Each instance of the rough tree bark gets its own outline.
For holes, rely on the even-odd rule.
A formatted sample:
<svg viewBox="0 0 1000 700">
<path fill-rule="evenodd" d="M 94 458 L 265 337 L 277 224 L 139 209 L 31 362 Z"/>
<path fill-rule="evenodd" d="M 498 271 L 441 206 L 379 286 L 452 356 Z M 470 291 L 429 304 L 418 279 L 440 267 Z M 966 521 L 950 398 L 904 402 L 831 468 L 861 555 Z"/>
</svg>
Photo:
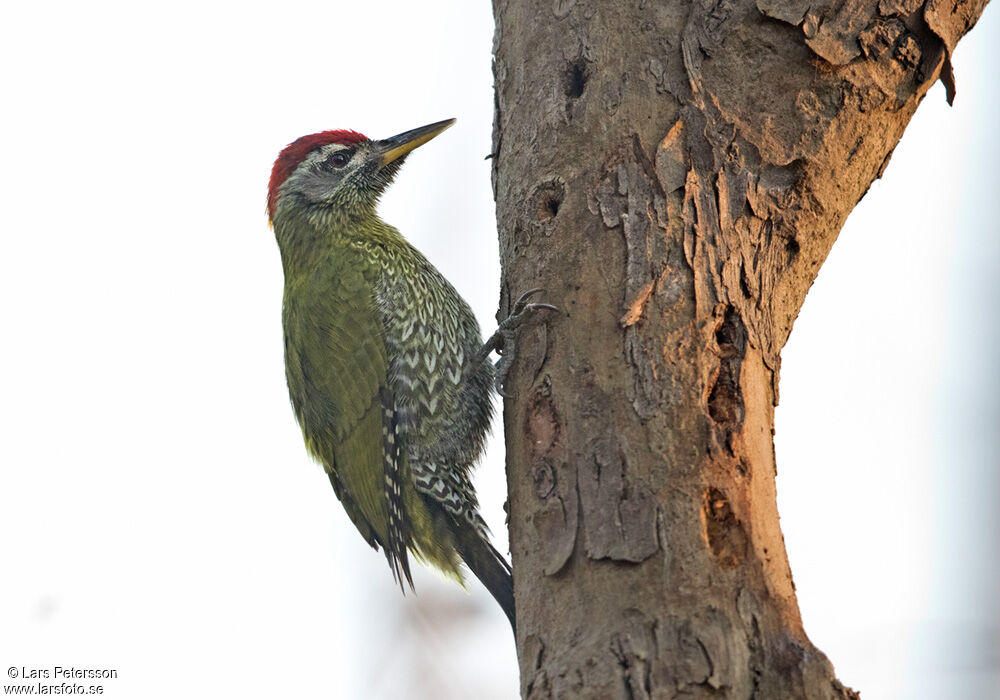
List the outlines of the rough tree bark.
<svg viewBox="0 0 1000 700">
<path fill-rule="evenodd" d="M 937 78 L 954 94 L 950 52 L 983 11 L 985 0 L 698 0 L 671 3 L 652 0 L 496 0 L 494 178 L 503 271 L 502 307 L 523 290 L 541 285 L 563 312 L 523 333 L 505 411 L 511 547 L 514 562 L 522 694 L 528 698 L 856 698 L 836 679 L 832 667 L 803 631 L 776 509 L 773 434 L 780 354 L 802 302 L 847 215 L 882 171 L 919 102 Z"/>
</svg>

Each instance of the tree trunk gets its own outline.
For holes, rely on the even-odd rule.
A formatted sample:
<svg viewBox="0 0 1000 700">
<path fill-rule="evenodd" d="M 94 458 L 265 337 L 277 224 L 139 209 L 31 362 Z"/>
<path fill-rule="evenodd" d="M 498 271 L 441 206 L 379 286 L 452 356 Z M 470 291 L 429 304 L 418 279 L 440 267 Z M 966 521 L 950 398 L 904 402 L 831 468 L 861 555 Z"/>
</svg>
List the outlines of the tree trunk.
<svg viewBox="0 0 1000 700">
<path fill-rule="evenodd" d="M 935 80 L 942 79 L 953 97 L 950 51 L 983 11 L 983 0 L 819 0 L 699 0 L 687 3 L 644 0 L 496 0 L 494 185 L 501 242 L 502 308 L 528 287 L 542 286 L 560 312 L 522 332 L 505 408 L 511 547 L 514 564 L 522 695 L 528 698 L 856 698 L 836 680 L 828 659 L 811 644 L 802 627 L 776 507 L 773 429 L 781 351 L 805 296 L 849 212 L 883 170 L 913 111 Z"/>
</svg>

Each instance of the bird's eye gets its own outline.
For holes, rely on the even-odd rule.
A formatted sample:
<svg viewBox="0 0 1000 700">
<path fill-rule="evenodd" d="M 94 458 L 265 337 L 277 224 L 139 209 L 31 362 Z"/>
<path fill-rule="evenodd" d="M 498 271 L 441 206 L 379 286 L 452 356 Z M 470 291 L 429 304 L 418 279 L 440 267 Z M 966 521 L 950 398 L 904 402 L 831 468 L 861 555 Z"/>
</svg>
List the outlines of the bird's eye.
<svg viewBox="0 0 1000 700">
<path fill-rule="evenodd" d="M 348 151 L 337 151 L 331 156 L 330 161 L 333 166 L 338 168 L 343 167 L 351 160 L 352 153 Z"/>
</svg>

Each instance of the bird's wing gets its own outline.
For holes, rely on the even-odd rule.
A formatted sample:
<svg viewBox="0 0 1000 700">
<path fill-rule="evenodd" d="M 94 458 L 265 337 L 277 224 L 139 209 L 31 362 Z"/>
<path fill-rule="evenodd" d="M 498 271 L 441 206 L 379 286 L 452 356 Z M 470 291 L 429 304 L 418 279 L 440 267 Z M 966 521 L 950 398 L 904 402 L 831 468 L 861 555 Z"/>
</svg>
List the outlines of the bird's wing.
<svg viewBox="0 0 1000 700">
<path fill-rule="evenodd" d="M 371 545 L 382 544 L 395 577 L 410 579 L 405 545 L 406 537 L 399 501 L 398 465 L 399 453 L 391 395 L 387 387 L 388 362 L 384 328 L 375 303 L 372 281 L 362 272 L 366 267 L 352 260 L 349 252 L 344 251 L 335 274 L 322 287 L 322 293 L 311 298 L 298 321 L 300 338 L 304 339 L 298 351 L 305 408 L 300 419 L 310 448 L 329 468 L 332 483 L 349 516 Z"/>
<path fill-rule="evenodd" d="M 398 415 L 396 409 L 395 400 L 390 388 L 386 386 L 380 392 L 381 405 L 383 410 L 383 436 L 385 445 L 384 460 L 384 483 L 388 519 L 387 536 L 385 552 L 394 577 L 402 589 L 404 576 L 412 591 L 413 583 L 408 563 L 407 546 L 409 541 L 408 522 L 404 504 L 403 466 L 401 452 Z"/>
</svg>

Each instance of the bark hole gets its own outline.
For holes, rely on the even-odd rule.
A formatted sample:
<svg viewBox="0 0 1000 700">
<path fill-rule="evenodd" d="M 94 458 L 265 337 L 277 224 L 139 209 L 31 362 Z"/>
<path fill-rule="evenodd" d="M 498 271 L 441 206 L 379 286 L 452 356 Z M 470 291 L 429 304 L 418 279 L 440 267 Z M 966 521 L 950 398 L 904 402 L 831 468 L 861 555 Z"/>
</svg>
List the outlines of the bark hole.
<svg viewBox="0 0 1000 700">
<path fill-rule="evenodd" d="M 740 289 L 746 299 L 753 299 L 753 294 L 748 279 L 748 274 L 745 264 L 740 269 L 740 276 L 739 281 L 740 285 Z"/>
<path fill-rule="evenodd" d="M 715 487 L 706 489 L 703 495 L 702 518 L 705 530 L 705 538 L 712 553 L 727 567 L 735 567 L 740 564 L 745 554 L 747 543 L 747 537 L 740 522 L 735 516 L 731 504 L 722 491 Z"/>
<path fill-rule="evenodd" d="M 569 66 L 566 72 L 564 83 L 566 96 L 571 99 L 577 99 L 582 96 L 588 79 L 585 60 L 580 58 Z"/>
<path fill-rule="evenodd" d="M 720 361 L 719 371 L 709 396 L 708 403 L 709 414 L 716 423 L 728 430 L 735 430 L 743 421 L 744 407 L 740 384 L 740 373 L 742 360 L 746 349 L 746 329 L 738 313 L 731 307 L 727 307 L 721 323 L 716 332 L 716 341 L 718 345 Z"/>
<path fill-rule="evenodd" d="M 544 222 L 553 219 L 558 213 L 565 197 L 565 183 L 560 179 L 554 178 L 538 184 L 534 197 L 536 204 L 536 215 L 538 220 Z"/>
<path fill-rule="evenodd" d="M 786 240 L 786 250 L 788 257 L 788 261 L 790 264 L 798 254 L 800 250 L 800 246 L 796 238 L 791 237 Z"/>
</svg>

